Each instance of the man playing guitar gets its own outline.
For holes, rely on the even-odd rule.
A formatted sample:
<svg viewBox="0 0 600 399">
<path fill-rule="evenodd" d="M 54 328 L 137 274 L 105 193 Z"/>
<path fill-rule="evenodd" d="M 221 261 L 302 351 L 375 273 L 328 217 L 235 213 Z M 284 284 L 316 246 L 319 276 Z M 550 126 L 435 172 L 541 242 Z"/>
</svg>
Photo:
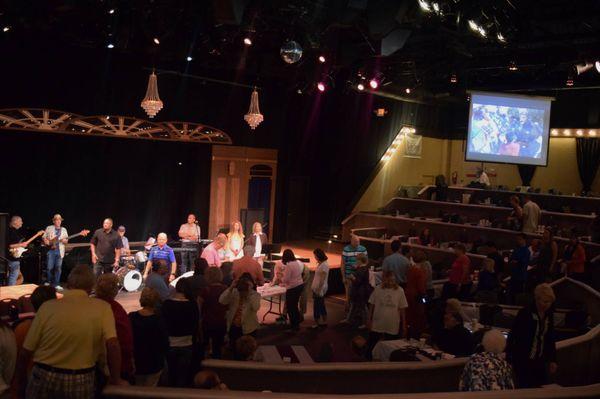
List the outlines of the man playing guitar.
<svg viewBox="0 0 600 399">
<path fill-rule="evenodd" d="M 43 234 L 43 230 L 39 232 L 26 241 L 21 229 L 23 224 L 22 217 L 15 215 L 11 219 L 8 231 L 8 245 L 9 249 L 8 258 L 8 284 L 9 286 L 17 284 L 17 280 L 20 274 L 20 256 L 28 249 L 26 249 L 30 242 Z"/>
<path fill-rule="evenodd" d="M 52 219 L 53 225 L 48 226 L 45 230 L 43 237 L 44 244 L 50 248 L 47 254 L 47 282 L 51 285 L 61 291 L 60 280 L 62 267 L 62 263 L 65 253 L 65 244 L 67 244 L 69 239 L 78 236 L 86 236 L 89 232 L 89 230 L 83 230 L 79 233 L 69 237 L 66 228 L 60 226 L 64 218 L 59 214 L 55 214 Z"/>
</svg>

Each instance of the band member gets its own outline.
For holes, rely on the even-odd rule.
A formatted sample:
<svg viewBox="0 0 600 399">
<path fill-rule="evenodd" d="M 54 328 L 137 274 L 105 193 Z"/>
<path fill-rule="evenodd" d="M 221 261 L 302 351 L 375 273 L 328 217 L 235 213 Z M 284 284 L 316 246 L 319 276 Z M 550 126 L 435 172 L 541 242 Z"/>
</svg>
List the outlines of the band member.
<svg viewBox="0 0 600 399">
<path fill-rule="evenodd" d="M 236 221 L 231 224 L 230 230 L 227 235 L 226 253 L 225 258 L 231 261 L 239 259 L 243 257 L 244 255 L 243 247 L 244 243 L 244 235 L 242 226 L 240 221 Z"/>
<path fill-rule="evenodd" d="M 158 261 L 156 260 L 162 259 L 170 263 L 171 267 L 171 272 L 169 277 L 169 281 L 174 280 L 176 275 L 177 267 L 176 261 L 173 249 L 167 245 L 167 237 L 166 233 L 159 233 L 156 241 L 157 245 L 151 248 L 143 275 L 145 280 L 152 268 L 153 261 Z"/>
<path fill-rule="evenodd" d="M 94 273 L 98 276 L 104 273 L 111 273 L 114 267 L 118 267 L 121 249 L 123 246 L 120 235 L 113 229 L 113 223 L 112 219 L 108 218 L 103 221 L 103 227 L 96 230 L 91 240 L 91 252 L 92 262 L 94 266 Z"/>
<path fill-rule="evenodd" d="M 130 254 L 130 250 L 128 238 L 125 236 L 126 230 L 125 226 L 122 225 L 118 227 L 117 231 L 119 235 L 121 238 L 122 244 L 123 246 L 121 250 L 121 256 L 131 255 Z"/>
<path fill-rule="evenodd" d="M 201 257 L 206 260 L 210 267 L 220 267 L 223 261 L 223 257 L 224 250 L 227 240 L 226 234 L 219 233 L 213 242 L 204 248 Z"/>
<path fill-rule="evenodd" d="M 8 231 L 8 244 L 9 250 L 7 256 L 9 261 L 8 264 L 8 284 L 9 286 L 17 284 L 17 278 L 20 272 L 20 262 L 18 258 L 14 257 L 10 249 L 25 248 L 26 244 L 23 242 L 25 239 L 22 228 L 23 222 L 21 217 L 16 215 L 11 218 Z"/>
<path fill-rule="evenodd" d="M 246 243 L 254 248 L 254 258 L 260 258 L 262 251 L 262 246 L 268 243 L 268 238 L 266 234 L 262 230 L 262 224 L 259 222 L 254 222 L 252 230 L 252 236 L 247 239 Z"/>
<path fill-rule="evenodd" d="M 201 235 L 201 231 L 194 214 L 189 214 L 187 218 L 187 223 L 181 225 L 178 234 L 182 243 L 182 248 L 195 249 L 195 251 L 185 251 L 181 253 L 181 263 L 179 273 L 182 274 L 192 269 L 196 258 L 198 257 L 198 242 Z"/>
<path fill-rule="evenodd" d="M 50 247 L 50 248 L 47 254 L 47 282 L 52 286 L 60 290 L 60 280 L 62 268 L 62 263 L 65 253 L 65 246 L 68 242 L 68 234 L 66 228 L 61 226 L 63 219 L 60 214 L 55 214 L 52 219 L 53 224 L 47 227 L 42 238 L 45 245 Z"/>
</svg>

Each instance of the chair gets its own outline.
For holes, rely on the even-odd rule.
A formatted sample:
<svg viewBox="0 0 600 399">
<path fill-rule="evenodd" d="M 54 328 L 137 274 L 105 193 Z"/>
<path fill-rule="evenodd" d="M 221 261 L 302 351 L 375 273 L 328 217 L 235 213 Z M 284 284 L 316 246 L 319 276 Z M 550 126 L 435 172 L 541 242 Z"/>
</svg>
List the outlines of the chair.
<svg viewBox="0 0 600 399">
<path fill-rule="evenodd" d="M 35 312 L 35 309 L 31 301 L 31 294 L 27 294 L 22 296 L 18 299 L 18 304 L 17 306 L 19 310 L 19 313 L 28 313 Z"/>
<path fill-rule="evenodd" d="M 6 317 L 10 316 L 10 310 L 13 306 L 14 307 L 18 309 L 18 302 L 16 299 L 12 298 L 6 298 L 1 300 L 0 301 L 0 317 Z"/>
</svg>

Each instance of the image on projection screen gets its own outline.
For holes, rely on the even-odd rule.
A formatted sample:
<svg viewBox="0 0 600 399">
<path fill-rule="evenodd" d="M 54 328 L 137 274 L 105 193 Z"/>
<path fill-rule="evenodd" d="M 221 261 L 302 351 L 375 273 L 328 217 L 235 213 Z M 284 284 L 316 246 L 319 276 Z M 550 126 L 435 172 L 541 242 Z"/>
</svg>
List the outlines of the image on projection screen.
<svg viewBox="0 0 600 399">
<path fill-rule="evenodd" d="M 543 166 L 547 165 L 550 109 L 551 99 L 547 98 L 530 97 L 488 93 L 471 93 L 471 99 L 468 137 L 465 159 L 469 161 L 493 162 L 536 165 Z"/>
</svg>

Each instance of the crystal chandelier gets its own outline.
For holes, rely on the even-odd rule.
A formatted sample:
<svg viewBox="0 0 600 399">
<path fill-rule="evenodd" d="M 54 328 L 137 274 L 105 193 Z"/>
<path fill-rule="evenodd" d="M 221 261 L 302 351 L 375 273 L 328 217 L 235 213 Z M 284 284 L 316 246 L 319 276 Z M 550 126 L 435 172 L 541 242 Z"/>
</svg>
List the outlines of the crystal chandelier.
<svg viewBox="0 0 600 399">
<path fill-rule="evenodd" d="M 258 93 L 255 87 L 252 93 L 250 105 L 248 112 L 244 117 L 244 119 L 249 125 L 253 131 L 264 119 L 263 115 L 260 113 L 259 106 Z"/>
<path fill-rule="evenodd" d="M 159 97 L 157 82 L 157 77 L 153 70 L 149 78 L 146 94 L 144 98 L 141 103 L 141 107 L 142 107 L 151 119 L 163 108 L 163 103 Z"/>
</svg>

